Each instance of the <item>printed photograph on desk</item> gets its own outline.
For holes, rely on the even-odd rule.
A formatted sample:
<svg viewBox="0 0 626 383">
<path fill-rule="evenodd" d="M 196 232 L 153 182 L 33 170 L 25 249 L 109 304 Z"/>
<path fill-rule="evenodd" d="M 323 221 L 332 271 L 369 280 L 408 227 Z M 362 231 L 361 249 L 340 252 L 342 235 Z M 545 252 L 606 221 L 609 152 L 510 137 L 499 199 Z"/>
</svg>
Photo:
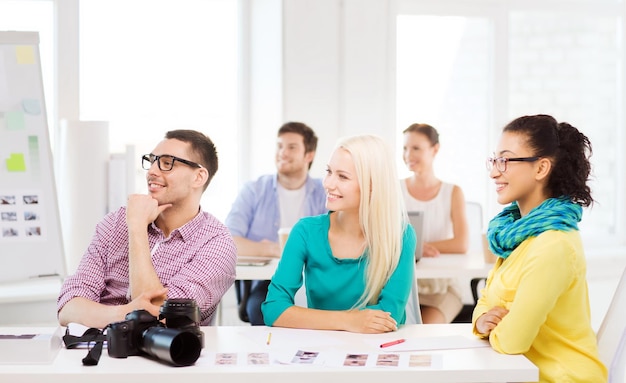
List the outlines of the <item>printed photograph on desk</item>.
<svg viewBox="0 0 626 383">
<path fill-rule="evenodd" d="M 399 360 L 400 358 L 398 354 L 379 354 L 377 358 L 376 366 L 384 366 L 397 367 L 399 364 Z"/>
<path fill-rule="evenodd" d="M 368 354 L 347 354 L 344 361 L 343 365 L 346 366 L 357 366 L 361 367 L 365 366 L 368 358 Z"/>
<path fill-rule="evenodd" d="M 319 352 L 308 351 L 298 350 L 292 359 L 291 363 L 296 364 L 314 364 L 319 354 Z"/>
<path fill-rule="evenodd" d="M 217 353 L 215 359 L 215 364 L 218 365 L 236 365 L 237 363 L 237 353 Z"/>
<path fill-rule="evenodd" d="M 269 363 L 269 354 L 267 353 L 248 353 L 247 360 L 247 364 L 250 365 L 268 365 Z"/>
<path fill-rule="evenodd" d="M 427 354 L 425 355 L 421 355 L 411 354 L 410 357 L 409 363 L 409 367 L 431 367 L 432 365 L 432 356 Z"/>
</svg>

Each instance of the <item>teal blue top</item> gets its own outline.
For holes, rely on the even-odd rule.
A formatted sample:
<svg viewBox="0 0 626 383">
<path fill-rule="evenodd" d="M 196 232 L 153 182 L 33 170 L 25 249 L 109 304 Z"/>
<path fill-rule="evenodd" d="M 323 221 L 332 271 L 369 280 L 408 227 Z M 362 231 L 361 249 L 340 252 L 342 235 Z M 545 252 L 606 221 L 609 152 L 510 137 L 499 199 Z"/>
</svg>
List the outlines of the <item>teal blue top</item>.
<svg viewBox="0 0 626 383">
<path fill-rule="evenodd" d="M 303 283 L 304 274 L 307 302 L 307 307 L 325 310 L 347 310 L 353 308 L 361 296 L 365 288 L 365 273 L 368 256 L 367 251 L 357 259 L 339 259 L 334 257 L 328 241 L 328 233 L 330 225 L 330 212 L 323 215 L 302 218 L 292 229 L 275 273 L 271 281 L 265 302 L 261 306 L 265 323 L 270 327 L 286 309 L 294 305 L 294 296 Z M 414 230 L 408 224 L 404 231 L 402 251 L 398 265 L 381 292 L 377 303 L 366 307 L 370 309 L 378 309 L 390 313 L 398 324 L 403 324 L 406 318 L 405 309 L 414 279 L 414 257 L 416 242 Z"/>
</svg>

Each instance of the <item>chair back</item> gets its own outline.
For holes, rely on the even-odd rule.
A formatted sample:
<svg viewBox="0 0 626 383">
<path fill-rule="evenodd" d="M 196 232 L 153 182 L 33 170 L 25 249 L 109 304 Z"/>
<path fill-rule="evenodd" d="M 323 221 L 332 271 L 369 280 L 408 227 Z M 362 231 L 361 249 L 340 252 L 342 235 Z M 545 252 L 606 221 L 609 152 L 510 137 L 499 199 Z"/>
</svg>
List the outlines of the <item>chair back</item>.
<svg viewBox="0 0 626 383">
<path fill-rule="evenodd" d="M 623 378 L 624 374 L 625 363 L 620 363 L 618 359 L 625 359 L 624 345 L 626 336 L 626 320 L 624 316 L 626 312 L 626 269 L 624 269 L 622 275 L 605 316 L 597 333 L 597 338 L 598 348 L 601 360 L 609 370 L 610 381 L 614 381 L 611 377 L 619 373 L 620 368 L 622 379 L 620 382 L 624 382 Z"/>
<path fill-rule="evenodd" d="M 417 284 L 417 280 L 413 280 L 412 286 L 408 301 L 405 309 L 406 315 L 406 324 L 422 324 L 421 312 L 420 310 L 418 292 Z"/>
<path fill-rule="evenodd" d="M 470 201 L 466 201 L 466 214 L 469 232 L 469 241 L 468 254 L 475 255 L 480 255 L 482 258 L 483 252 L 483 244 L 482 240 L 483 230 L 483 213 L 481 203 Z"/>
<path fill-rule="evenodd" d="M 306 288 L 305 284 L 303 283 L 299 290 L 296 293 L 294 297 L 294 305 L 306 308 L 308 307 L 308 303 L 307 299 Z"/>
<path fill-rule="evenodd" d="M 610 366 L 607 366 L 609 370 L 609 383 L 626 383 L 626 331 L 624 331 L 618 344 L 617 349 Z"/>
</svg>

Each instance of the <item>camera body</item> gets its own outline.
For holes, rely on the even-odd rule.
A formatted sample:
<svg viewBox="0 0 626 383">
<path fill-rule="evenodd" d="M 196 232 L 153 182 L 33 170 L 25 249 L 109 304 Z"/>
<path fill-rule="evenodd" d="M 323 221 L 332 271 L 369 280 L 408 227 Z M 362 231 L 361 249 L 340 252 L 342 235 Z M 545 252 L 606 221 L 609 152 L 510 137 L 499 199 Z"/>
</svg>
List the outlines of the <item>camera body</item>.
<svg viewBox="0 0 626 383">
<path fill-rule="evenodd" d="M 129 356 L 140 355 L 143 342 L 143 337 L 146 330 L 153 327 L 164 327 L 164 325 L 155 317 L 145 310 L 136 310 L 126 314 L 126 320 L 112 323 L 107 330 L 107 347 L 109 356 L 117 358 L 125 358 Z"/>
<path fill-rule="evenodd" d="M 165 301 L 160 310 L 159 319 L 145 310 L 135 310 L 126 315 L 125 320 L 109 324 L 106 335 L 108 353 L 110 357 L 121 358 L 137 355 L 149 355 L 178 366 L 185 366 L 193 364 L 197 360 L 204 345 L 204 333 L 199 329 L 200 315 L 199 308 L 194 299 L 171 299 Z M 159 320 L 164 319 L 165 325 Z"/>
</svg>

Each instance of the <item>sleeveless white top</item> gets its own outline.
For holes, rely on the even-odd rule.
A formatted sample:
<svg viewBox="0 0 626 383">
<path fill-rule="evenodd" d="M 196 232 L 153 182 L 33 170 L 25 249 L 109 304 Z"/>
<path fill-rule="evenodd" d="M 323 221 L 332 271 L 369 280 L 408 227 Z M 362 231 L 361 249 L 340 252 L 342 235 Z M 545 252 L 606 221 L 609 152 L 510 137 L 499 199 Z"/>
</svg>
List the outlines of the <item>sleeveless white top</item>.
<svg viewBox="0 0 626 383">
<path fill-rule="evenodd" d="M 406 205 L 407 211 L 424 211 L 424 226 L 423 228 L 424 242 L 430 242 L 448 239 L 453 237 L 453 227 L 451 217 L 451 213 L 452 193 L 454 185 L 450 183 L 443 182 L 438 193 L 433 199 L 426 201 L 419 200 L 410 195 L 406 183 L 406 179 L 401 180 L 401 188 Z M 418 290 L 419 294 L 438 294 L 447 293 L 449 285 L 456 285 L 456 281 L 452 279 L 418 279 Z"/>
</svg>

